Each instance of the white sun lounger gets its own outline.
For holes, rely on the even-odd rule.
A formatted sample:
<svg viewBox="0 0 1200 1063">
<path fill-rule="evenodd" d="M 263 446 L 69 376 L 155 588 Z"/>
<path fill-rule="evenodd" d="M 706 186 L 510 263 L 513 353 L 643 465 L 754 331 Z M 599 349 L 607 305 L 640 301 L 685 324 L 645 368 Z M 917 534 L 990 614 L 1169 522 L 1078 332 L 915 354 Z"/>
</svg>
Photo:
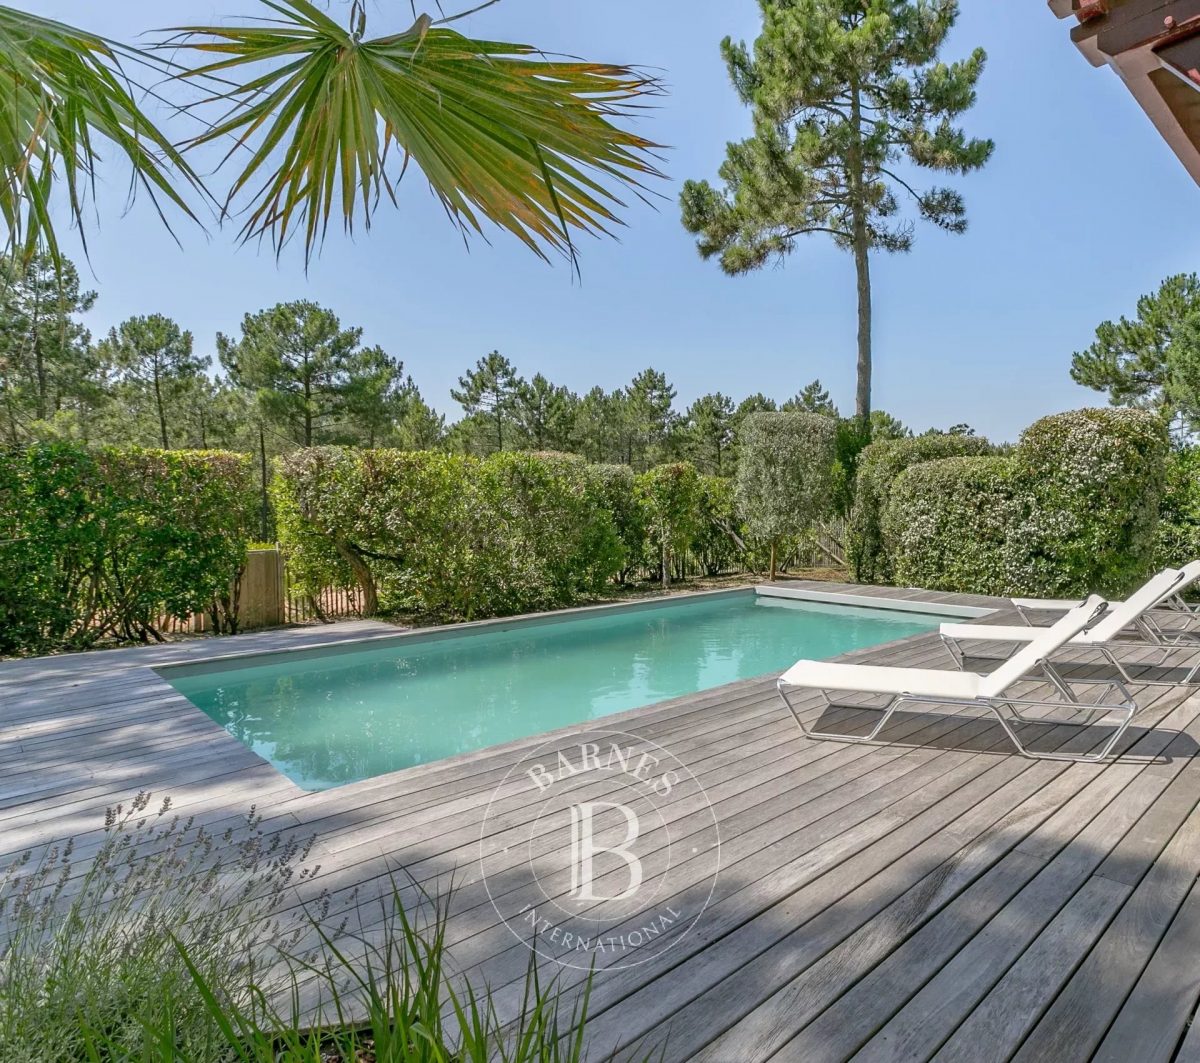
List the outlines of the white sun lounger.
<svg viewBox="0 0 1200 1063">
<path fill-rule="evenodd" d="M 1178 570 L 1166 569 L 1162 572 L 1179 571 L 1184 572 L 1184 578 L 1179 587 L 1170 593 L 1152 608 L 1174 611 L 1192 616 L 1200 614 L 1200 603 L 1189 603 L 1182 596 L 1183 591 L 1200 578 L 1200 560 L 1195 560 Z M 1013 603 L 1024 620 L 1032 625 L 1032 619 L 1028 614 L 1032 612 L 1059 612 L 1068 610 L 1080 604 L 1081 599 L 1014 598 Z M 1109 607 L 1114 608 L 1121 603 L 1112 602 Z M 1159 572 L 1153 579 L 1164 574 Z"/>
<path fill-rule="evenodd" d="M 1155 680 L 1132 677 L 1118 652 L 1123 649 L 1153 647 L 1163 651 L 1157 662 L 1138 662 L 1155 668 L 1165 663 L 1173 651 L 1192 648 L 1200 650 L 1200 631 L 1193 629 L 1163 629 L 1151 615 L 1153 610 L 1200 578 L 1200 564 L 1193 563 L 1183 570 L 1167 569 L 1153 577 L 1124 602 L 1110 603 L 1107 613 L 1070 640 L 1070 646 L 1095 649 L 1115 668 L 1124 682 L 1154 685 L 1174 685 L 1191 682 L 1200 670 L 1199 660 L 1180 681 Z M 1048 629 L 1019 625 L 1006 626 L 956 623 L 940 625 L 940 635 L 961 669 L 965 663 L 962 643 L 968 641 L 1030 643 Z"/>
<path fill-rule="evenodd" d="M 1095 761 L 1107 758 L 1138 708 L 1123 683 L 1116 679 L 1108 683 L 1101 700 L 1113 692 L 1120 695 L 1119 702 L 1082 702 L 1049 661 L 1054 652 L 1101 617 L 1108 603 L 1096 595 L 1067 613 L 1050 628 L 1030 629 L 1034 637 L 996 670 L 985 675 L 972 672 L 866 665 L 801 659 L 778 678 L 778 691 L 804 734 L 810 738 L 859 743 L 877 743 L 877 736 L 898 708 L 909 701 L 960 707 L 975 706 L 991 711 L 1021 754 L 1038 760 Z M 1065 721 L 1032 719 L 1022 714 L 1022 707 L 1085 709 L 1088 719 L 1112 713 L 1122 714 L 1110 737 L 1098 751 L 1082 754 L 1031 751 L 1019 738 L 1011 721 L 1044 723 Z M 886 705 L 873 710 L 882 713 L 878 722 L 867 734 L 820 731 L 806 725 L 787 693 L 797 689 L 820 691 L 828 707 L 835 706 L 829 692 L 857 692 L 891 696 Z M 1018 698 L 1009 693 L 1012 687 L 1025 678 L 1048 678 L 1061 696 L 1060 700 Z"/>
</svg>

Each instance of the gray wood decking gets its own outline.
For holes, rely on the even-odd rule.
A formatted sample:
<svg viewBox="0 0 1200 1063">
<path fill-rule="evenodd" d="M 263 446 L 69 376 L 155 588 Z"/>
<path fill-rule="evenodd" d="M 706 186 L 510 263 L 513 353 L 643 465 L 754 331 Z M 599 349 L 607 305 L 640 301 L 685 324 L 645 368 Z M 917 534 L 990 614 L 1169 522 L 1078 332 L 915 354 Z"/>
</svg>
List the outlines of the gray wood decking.
<svg viewBox="0 0 1200 1063">
<path fill-rule="evenodd" d="M 1035 761 L 1015 756 L 997 724 L 982 716 L 913 711 L 895 717 L 884 748 L 805 741 L 765 676 L 604 719 L 671 750 L 702 783 L 721 830 L 720 871 L 704 914 L 691 932 L 649 962 L 607 973 L 600 960 L 591 1000 L 588 1059 L 633 1058 L 640 1049 L 664 1045 L 667 1060 L 1075 1060 L 1200 1061 L 1200 1033 L 1188 1025 L 1200 993 L 1200 700 L 1184 687 L 1138 687 L 1142 711 L 1121 743 L 1122 758 L 1104 765 Z M 301 792 L 173 691 L 148 666 L 395 632 L 385 625 L 362 622 L 0 664 L 0 863 L 33 845 L 77 836 L 82 852 L 99 837 L 105 808 L 145 788 L 210 825 L 234 822 L 254 803 L 269 830 L 316 834 L 320 884 L 333 891 L 331 917 L 388 886 L 391 871 L 432 889 L 455 877 L 449 953 L 476 985 L 490 985 L 503 1015 L 514 1008 L 530 954 L 498 917 L 479 875 L 480 824 L 498 782 L 537 738 L 317 793 Z M 922 635 L 850 656 L 863 662 L 953 667 L 935 636 Z M 683 797 L 662 807 L 672 843 L 702 835 L 705 815 L 696 802 Z M 898 589 L 839 586 L 845 592 L 1000 607 L 998 600 Z M 1086 749 L 1098 736 L 1059 724 L 1037 737 L 1038 748 Z M 538 882 L 564 882 L 566 855 L 535 844 Z M 532 889 L 531 874 L 516 860 L 502 885 L 517 898 Z M 529 825 L 514 805 L 494 829 L 515 832 Z M 584 972 L 566 967 L 562 985 L 577 990 Z M 867 714 L 851 708 L 832 711 L 851 720 Z"/>
</svg>

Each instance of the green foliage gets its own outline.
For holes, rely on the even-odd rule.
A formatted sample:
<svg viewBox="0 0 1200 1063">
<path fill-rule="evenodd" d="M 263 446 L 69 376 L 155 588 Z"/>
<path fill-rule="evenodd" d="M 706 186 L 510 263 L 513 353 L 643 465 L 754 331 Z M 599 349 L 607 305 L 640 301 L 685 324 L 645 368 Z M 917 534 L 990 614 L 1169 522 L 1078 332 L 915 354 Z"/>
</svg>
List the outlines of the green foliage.
<svg viewBox="0 0 1200 1063">
<path fill-rule="evenodd" d="M 1166 463 L 1163 496 L 1161 502 L 1154 564 L 1155 568 L 1180 567 L 1200 557 L 1200 447 L 1190 446 L 1171 452 Z"/>
<path fill-rule="evenodd" d="M 1087 349 L 1072 356 L 1071 376 L 1077 383 L 1107 393 L 1113 405 L 1158 407 L 1172 415 L 1180 413 L 1193 425 L 1200 421 L 1200 405 L 1196 401 L 1194 384 L 1200 374 L 1200 278 L 1195 274 L 1178 274 L 1165 278 L 1157 292 L 1139 297 L 1135 317 L 1103 322 L 1096 329 L 1096 339 Z"/>
<path fill-rule="evenodd" d="M 896 559 L 894 577 L 898 584 L 929 589 L 1008 595 L 1029 593 L 1017 580 L 1019 570 L 1010 533 L 1022 520 L 1023 508 L 1012 460 L 998 456 L 936 458 L 913 465 L 898 473 L 891 486 L 891 500 L 882 513 L 882 534 L 889 547 L 885 557 Z"/>
<path fill-rule="evenodd" d="M 702 472 L 717 476 L 729 474 L 733 466 L 732 453 L 735 407 L 732 399 L 719 392 L 699 397 L 687 410 L 683 419 L 686 436 L 685 450 L 689 458 Z"/>
<path fill-rule="evenodd" d="M 1019 535 L 1030 558 L 1033 593 L 1055 596 L 1096 592 L 1118 595 L 1126 592 L 1146 575 L 1153 553 L 1168 444 L 1163 418 L 1146 410 L 1085 409 L 1043 418 L 1025 430 L 1012 456 L 1027 499 L 1027 519 Z"/>
<path fill-rule="evenodd" d="M 834 502 L 837 420 L 824 414 L 805 412 L 776 413 L 764 412 L 749 415 L 742 424 L 736 485 L 738 509 L 751 536 L 775 545 L 784 538 L 801 535 L 832 512 Z"/>
<path fill-rule="evenodd" d="M 181 420 L 180 410 L 200 383 L 210 359 L 194 356 L 192 334 L 181 329 L 176 322 L 160 314 L 130 318 L 111 330 L 108 337 L 98 345 L 97 352 L 101 359 L 113 365 L 128 410 L 149 417 L 154 425 L 153 437 L 165 450 L 171 447 L 170 427 Z"/>
<path fill-rule="evenodd" d="M 664 588 L 669 585 L 672 561 L 689 543 L 699 527 L 702 491 L 700 475 L 690 463 L 681 462 L 656 466 L 635 477 L 635 495 L 643 509 L 650 543 L 659 559 L 661 580 Z"/>
<path fill-rule="evenodd" d="M 983 165 L 992 153 L 992 141 L 968 138 L 954 122 L 971 107 L 986 55 L 978 48 L 965 60 L 947 63 L 937 57 L 959 13 L 957 1 L 857 0 L 759 0 L 763 29 L 752 48 L 726 37 L 720 48 L 738 97 L 751 111 L 753 136 L 729 145 L 719 175 L 724 188 L 716 189 L 706 181 L 685 181 L 680 197 L 683 225 L 696 236 L 701 256 L 718 256 L 725 273 L 742 274 L 789 255 L 806 234 L 830 234 L 839 248 L 854 251 L 859 292 L 860 373 L 856 417 L 865 424 L 869 416 L 870 326 L 869 250 L 907 251 L 913 243 L 913 222 L 900 217 L 900 199 L 909 197 L 917 215 L 952 233 L 966 230 L 966 216 L 961 194 L 946 186 L 915 189 L 911 170 L 966 173 Z"/>
<path fill-rule="evenodd" d="M 197 611 L 213 610 L 216 629 L 237 627 L 229 590 L 243 567 L 253 502 L 249 463 L 243 456 L 226 453 L 97 448 L 61 442 L 0 451 L 0 653 L 39 652 L 60 648 L 84 648 L 108 637 L 144 640 L 156 636 L 162 615 L 183 618 Z"/>
<path fill-rule="evenodd" d="M 1166 431 L 1161 418 L 1144 410 L 1079 410 L 1043 418 L 1025 431 L 1018 446 L 1005 456 L 918 463 L 892 480 L 882 521 L 884 542 L 898 583 L 1003 595 L 1020 594 L 1075 597 L 1093 591 L 1119 597 L 1145 577 L 1153 561 L 1156 544 L 1159 500 L 1163 490 L 1167 449 Z"/>
<path fill-rule="evenodd" d="M 380 1063 L 578 1063 L 583 1055 L 591 977 L 571 1009 L 559 1001 L 557 979 L 542 980 L 533 954 L 523 982 L 514 983 L 519 1006 L 501 1018 L 490 990 L 479 991 L 452 968 L 446 945 L 448 908 L 454 892 L 430 897 L 417 882 L 407 887 L 411 914 L 396 882 L 378 907 L 360 899 L 343 917 L 332 916 L 330 897 L 313 889 L 308 843 L 263 831 L 255 814 L 219 833 L 172 814 L 168 799 L 156 811 L 143 791 L 128 806 L 109 810 L 102 841 L 65 844 L 19 857 L 0 875 L 0 916 L 6 920 L 0 956 L 0 1057 L 23 1063 L 76 1063 L 81 1060 L 219 1063 L 326 1063 L 371 1060 Z M 301 991 L 314 993 L 330 1026 L 318 1027 L 297 1005 Z M 360 942 L 354 931 L 371 923 L 373 942 Z"/>
<path fill-rule="evenodd" d="M 986 440 L 975 437 L 939 434 L 877 441 L 870 444 L 857 455 L 857 473 L 854 496 L 847 533 L 847 558 L 855 579 L 860 582 L 887 583 L 893 576 L 891 560 L 885 547 L 882 523 L 893 482 L 908 466 L 941 458 L 988 454 L 992 448 Z"/>
<path fill-rule="evenodd" d="M 483 445 L 477 449 L 480 453 L 505 450 L 505 426 L 514 420 L 518 394 L 522 385 L 511 362 L 497 351 L 493 351 L 478 360 L 474 368 L 458 379 L 458 389 L 451 389 L 451 397 L 462 405 L 468 419 L 475 422 L 475 435 L 483 437 Z"/>
<path fill-rule="evenodd" d="M 600 504 L 611 516 L 622 551 L 622 563 L 616 574 L 620 584 L 626 583 L 633 571 L 647 562 L 648 538 L 645 510 L 639 502 L 635 490 L 636 475 L 629 465 L 597 464 L 588 467 Z"/>
<path fill-rule="evenodd" d="M 463 14 L 423 16 L 378 38 L 365 37 L 367 4 L 354 0 L 344 26 L 308 0 L 271 0 L 269 16 L 173 29 L 154 51 L 130 47 L 27 12 L 0 5 L 0 68 L 7 91 L 0 107 L 0 209 L 10 250 L 28 257 L 41 246 L 58 256 L 56 212 L 84 232 L 88 199 L 114 157 L 129 165 L 132 189 L 142 188 L 165 223 L 168 203 L 193 220 L 192 194 L 212 198 L 184 156 L 187 151 L 214 142 L 237 172 L 219 203 L 221 219 L 244 215 L 243 239 L 268 236 L 278 250 L 301 233 L 307 260 L 336 217 L 350 231 L 357 221 L 367 228 L 381 200 L 396 201 L 395 189 L 411 158 L 445 211 L 463 233 L 480 232 L 485 219 L 512 233 L 543 258 L 550 248 L 574 255 L 575 235 L 608 233 L 623 205 L 616 189 L 635 189 L 658 172 L 651 162 L 654 144 L 614 123 L 637 112 L 636 97 L 658 91 L 652 79 L 623 66 L 548 58 L 531 45 L 466 38 L 448 26 Z M 201 95 L 165 109 L 188 115 L 207 104 L 200 131 L 183 147 L 139 107 L 138 97 L 193 83 Z M 186 51 L 199 56 L 195 65 L 180 61 Z"/>
<path fill-rule="evenodd" d="M 244 315 L 239 339 L 217 334 L 218 355 L 233 384 L 254 396 L 265 420 L 300 446 L 357 439 L 356 427 L 366 428 L 368 437 L 380 434 L 380 426 L 389 420 L 391 400 L 405 383 L 401 365 L 378 348 L 361 348 L 361 328 L 343 328 L 335 313 L 306 300 L 280 304 L 258 313 Z"/>
<path fill-rule="evenodd" d="M 711 577 L 737 567 L 743 560 L 743 554 L 735 537 L 739 535 L 740 522 L 737 512 L 734 482 L 726 477 L 701 475 L 700 495 L 697 511 L 697 526 L 689 547 L 705 574 Z"/>
<path fill-rule="evenodd" d="M 56 262 L 48 255 L 36 255 L 27 261 L 12 257 L 0 258 L 0 414 L 5 438 L 13 444 L 38 436 L 52 417 L 72 416 L 84 428 L 90 423 L 101 390 L 100 363 L 90 345 L 90 334 L 78 318 L 94 306 L 97 293 L 81 290 L 77 269 L 67 260 Z"/>
<path fill-rule="evenodd" d="M 407 607 L 442 616 L 473 618 L 563 606 L 598 592 L 624 565 L 622 542 L 604 499 L 604 485 L 583 462 L 570 456 L 504 452 L 485 459 L 429 452 L 312 448 L 279 459 L 273 490 L 282 541 L 303 589 L 313 593 L 330 582 L 356 581 L 363 587 L 366 611 Z"/>
</svg>

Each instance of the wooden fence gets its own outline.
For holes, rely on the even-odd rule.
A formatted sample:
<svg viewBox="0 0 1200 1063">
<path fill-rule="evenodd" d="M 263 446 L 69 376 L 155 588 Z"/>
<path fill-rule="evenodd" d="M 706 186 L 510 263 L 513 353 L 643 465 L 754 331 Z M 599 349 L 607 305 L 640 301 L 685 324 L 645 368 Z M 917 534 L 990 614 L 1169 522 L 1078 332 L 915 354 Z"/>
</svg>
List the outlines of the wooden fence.
<svg viewBox="0 0 1200 1063">
<path fill-rule="evenodd" d="M 314 597 L 298 593 L 281 551 L 277 548 L 250 550 L 237 588 L 239 630 L 253 630 L 318 619 L 327 620 L 362 616 L 361 593 L 357 587 L 327 587 Z M 196 613 L 185 619 L 164 617 L 158 629 L 165 633 L 201 633 L 211 630 L 211 617 L 206 613 Z"/>
</svg>

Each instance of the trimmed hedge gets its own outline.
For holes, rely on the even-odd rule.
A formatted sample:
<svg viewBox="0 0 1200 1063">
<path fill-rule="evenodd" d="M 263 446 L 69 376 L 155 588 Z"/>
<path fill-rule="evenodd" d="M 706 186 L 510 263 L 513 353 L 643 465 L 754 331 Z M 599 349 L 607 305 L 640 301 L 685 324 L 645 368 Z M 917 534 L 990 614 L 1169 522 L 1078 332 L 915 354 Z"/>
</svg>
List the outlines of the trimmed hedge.
<svg viewBox="0 0 1200 1063">
<path fill-rule="evenodd" d="M 1024 432 L 1012 456 L 1029 497 L 1029 513 L 1021 534 L 1026 540 L 1032 581 L 1041 595 L 1073 595 L 1094 591 L 1123 595 L 1147 575 L 1152 563 L 1169 443 L 1166 423 L 1156 414 L 1143 409 L 1082 409 L 1042 418 Z"/>
<path fill-rule="evenodd" d="M 884 543 L 898 582 L 947 589 L 1005 595 L 1014 593 L 1072 597 L 1094 592 L 1120 596 L 1143 579 L 1153 563 L 1168 444 L 1166 426 L 1154 413 L 1136 409 L 1088 409 L 1045 417 L 1027 429 L 1008 456 L 914 465 L 892 482 L 883 523 Z"/>
<path fill-rule="evenodd" d="M 1012 582 L 1014 571 L 1009 529 L 1018 525 L 1024 511 L 1012 461 L 1004 456 L 942 458 L 914 465 L 897 476 L 892 488 L 892 503 L 884 509 L 881 533 L 887 545 L 887 556 L 896 558 L 896 582 L 928 589 L 984 593 L 1013 594 L 1021 589 Z"/>
<path fill-rule="evenodd" d="M 1200 557 L 1200 447 L 1194 446 L 1171 452 L 1166 463 L 1164 492 L 1160 508 L 1160 520 L 1156 536 L 1154 568 L 1179 567 Z"/>
<path fill-rule="evenodd" d="M 240 574 L 253 521 L 253 485 L 250 463 L 244 456 L 221 452 L 166 451 L 108 447 L 92 448 L 72 442 L 41 443 L 0 452 L 0 654 L 86 648 L 110 637 L 143 640 L 161 637 L 157 627 L 164 615 L 182 619 L 195 612 L 211 611 L 215 630 L 237 630 L 231 588 Z"/>
<path fill-rule="evenodd" d="M 365 611 L 412 608 L 439 615 L 470 618 L 563 606 L 596 593 L 624 566 L 626 551 L 605 500 L 605 484 L 584 462 L 572 456 L 505 452 L 484 459 L 427 452 L 311 448 L 278 460 L 273 491 L 281 538 L 301 590 L 314 594 L 327 583 L 356 581 L 363 588 Z"/>
<path fill-rule="evenodd" d="M 894 575 L 883 532 L 883 520 L 893 482 L 904 470 L 916 464 L 944 458 L 987 455 L 996 449 L 984 438 L 958 435 L 928 435 L 878 441 L 867 446 L 859 453 L 853 503 L 847 528 L 847 560 L 855 579 L 860 582 L 888 583 Z"/>
</svg>

